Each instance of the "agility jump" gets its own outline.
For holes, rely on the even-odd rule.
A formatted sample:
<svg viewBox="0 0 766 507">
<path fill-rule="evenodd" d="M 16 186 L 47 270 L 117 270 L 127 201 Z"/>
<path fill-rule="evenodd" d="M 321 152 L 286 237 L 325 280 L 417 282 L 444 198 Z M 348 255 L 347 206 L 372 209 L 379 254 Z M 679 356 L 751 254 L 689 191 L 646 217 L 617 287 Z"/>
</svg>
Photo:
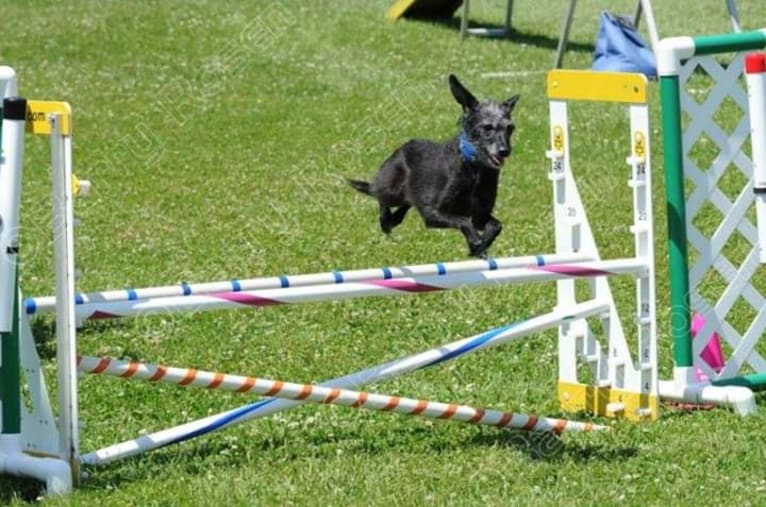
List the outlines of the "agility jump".
<svg viewBox="0 0 766 507">
<path fill-rule="evenodd" d="M 50 494 L 65 493 L 81 479 L 80 467 L 98 465 L 176 443 L 309 402 L 328 403 L 458 421 L 556 433 L 605 429 L 600 425 L 357 391 L 365 384 L 383 381 L 553 328 L 558 328 L 559 394 L 562 409 L 637 420 L 657 419 L 658 415 L 650 157 L 646 81 L 642 76 L 574 71 L 554 71 L 548 77 L 551 122 L 550 165 L 556 250 L 554 254 L 298 275 L 76 294 L 74 284 L 73 181 L 71 151 L 72 114 L 66 103 L 44 103 L 14 98 L 15 90 L 6 85 L 3 122 L 4 163 L 0 172 L 0 190 L 15 199 L 3 200 L 2 219 L 18 221 L 24 129 L 51 137 L 52 151 L 56 296 L 22 299 L 16 269 L 18 246 L 17 229 L 3 229 L 0 244 L 1 289 L 7 295 L 2 304 L 3 359 L 2 382 L 17 397 L 4 399 L 0 451 L 3 472 L 43 479 Z M 551 312 L 317 384 L 306 384 L 182 368 L 126 362 L 119 359 L 91 357 L 76 351 L 76 324 L 92 319 L 124 318 L 155 313 L 237 309 L 362 297 L 408 295 L 461 288 L 556 281 L 558 302 Z M 77 372 L 257 394 L 270 396 L 228 411 L 82 454 L 79 449 Z M 631 128 L 624 138 L 630 175 L 627 182 L 633 193 L 633 222 L 625 225 L 626 237 L 633 239 L 635 257 L 601 260 L 577 186 L 569 155 L 568 104 L 584 100 L 618 102 L 629 107 Z M 30 320 L 38 314 L 55 312 L 59 416 L 54 418 L 35 348 Z M 635 322 L 638 348 L 630 348 L 607 279 L 618 274 L 636 279 Z M 20 401 L 19 366 L 25 370 L 35 411 L 29 412 Z M 592 298 L 581 302 L 575 296 L 575 279 L 589 280 Z M 578 377 L 578 361 L 591 367 L 593 382 L 584 384 Z M 596 319 L 601 325 L 594 331 L 585 319 Z"/>
</svg>

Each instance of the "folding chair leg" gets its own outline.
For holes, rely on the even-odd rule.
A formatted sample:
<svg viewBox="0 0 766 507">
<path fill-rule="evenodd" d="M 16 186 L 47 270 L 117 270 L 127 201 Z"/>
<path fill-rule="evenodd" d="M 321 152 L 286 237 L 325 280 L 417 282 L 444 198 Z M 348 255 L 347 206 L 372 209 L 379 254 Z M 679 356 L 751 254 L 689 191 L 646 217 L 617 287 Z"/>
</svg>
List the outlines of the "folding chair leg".
<svg viewBox="0 0 766 507">
<path fill-rule="evenodd" d="M 741 27 L 737 10 L 736 1 L 734 0 L 727 0 L 727 7 L 730 18 L 733 26 L 733 30 L 736 32 L 741 32 Z"/>
<path fill-rule="evenodd" d="M 639 6 L 643 12 L 646 20 L 646 24 L 653 53 L 656 55 L 657 53 L 659 41 L 659 37 L 653 12 L 651 0 L 638 0 Z M 637 21 L 634 26 L 638 27 Z"/>
<path fill-rule="evenodd" d="M 508 36 L 510 36 L 512 31 L 512 22 L 513 0 L 508 0 L 507 3 L 505 22 L 505 30 Z"/>
<path fill-rule="evenodd" d="M 563 55 L 566 49 L 567 44 L 576 4 L 576 0 L 570 0 L 567 9 L 559 40 L 554 62 L 554 68 L 561 68 L 563 60 Z"/>
<path fill-rule="evenodd" d="M 461 38 L 465 38 L 468 33 L 468 25 L 470 6 L 470 0 L 463 0 L 463 5 L 460 28 Z"/>
<path fill-rule="evenodd" d="M 633 18 L 633 26 L 638 27 L 642 13 L 642 2 L 641 0 L 637 0 L 636 5 L 636 6 Z"/>
</svg>

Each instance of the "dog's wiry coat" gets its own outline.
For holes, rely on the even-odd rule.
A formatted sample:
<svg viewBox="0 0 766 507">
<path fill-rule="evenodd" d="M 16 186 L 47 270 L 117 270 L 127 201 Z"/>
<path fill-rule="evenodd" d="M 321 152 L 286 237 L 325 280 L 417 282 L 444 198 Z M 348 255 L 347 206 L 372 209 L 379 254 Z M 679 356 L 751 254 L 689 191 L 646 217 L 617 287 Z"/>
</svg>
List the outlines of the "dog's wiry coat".
<svg viewBox="0 0 766 507">
<path fill-rule="evenodd" d="M 453 95 L 463 109 L 460 134 L 445 143 L 419 139 L 410 140 L 395 151 L 382 165 L 372 182 L 348 180 L 354 188 L 377 199 L 380 207 L 380 227 L 387 234 L 402 221 L 410 208 L 416 207 L 427 227 L 459 229 L 465 236 L 471 256 L 483 256 L 502 229 L 501 222 L 491 215 L 495 204 L 500 169 L 511 152 L 510 137 L 514 129 L 511 114 L 519 97 L 515 95 L 504 102 L 480 102 L 451 74 L 448 81 Z"/>
</svg>

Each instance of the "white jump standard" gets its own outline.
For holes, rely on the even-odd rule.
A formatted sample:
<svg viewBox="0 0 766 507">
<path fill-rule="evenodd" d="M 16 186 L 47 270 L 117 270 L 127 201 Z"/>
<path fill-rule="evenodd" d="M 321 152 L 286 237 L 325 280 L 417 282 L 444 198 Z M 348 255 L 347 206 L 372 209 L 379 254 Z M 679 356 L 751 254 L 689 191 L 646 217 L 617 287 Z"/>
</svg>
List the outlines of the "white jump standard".
<svg viewBox="0 0 766 507">
<path fill-rule="evenodd" d="M 16 92 L 16 77 L 12 69 L 1 67 L 0 72 L 6 97 L 3 101 L 2 122 L 2 159 L 0 166 L 0 358 L 0 391 L 2 432 L 0 436 L 0 472 L 36 478 L 46 483 L 46 490 L 52 494 L 65 493 L 71 489 L 74 477 L 79 477 L 79 462 L 69 459 L 76 437 L 58 440 L 58 435 L 68 435 L 72 420 L 68 411 L 71 389 L 64 384 L 59 393 L 61 416 L 57 431 L 52 415 L 40 368 L 21 359 L 35 343 L 20 344 L 21 313 L 19 309 L 21 296 L 18 287 L 19 219 L 24 140 L 28 112 L 46 104 L 32 104 L 22 98 L 7 96 Z M 33 401 L 34 412 L 30 413 L 22 408 L 20 376 L 23 365 Z M 64 135 L 58 130 L 51 135 L 52 150 L 58 150 L 64 143 Z M 75 370 L 73 361 L 70 368 L 59 363 L 59 378 L 71 378 L 68 373 Z M 46 445 L 43 453 L 37 444 L 44 441 Z M 47 426 L 47 434 L 40 426 Z M 54 171 L 59 170 L 60 166 L 54 166 Z M 54 112 L 52 119 L 58 118 Z"/>
<path fill-rule="evenodd" d="M 598 415 L 643 420 L 658 418 L 654 270 L 646 81 L 642 76 L 557 70 L 548 76 L 551 126 L 550 170 L 556 250 L 553 254 L 296 275 L 76 294 L 74 287 L 74 251 L 71 140 L 71 112 L 66 104 L 30 101 L 27 130 L 52 136 L 56 290 L 55 296 L 26 299 L 22 305 L 17 275 L 6 261 L 4 275 L 16 303 L 0 302 L 7 319 L 3 334 L 3 367 L 7 375 L 16 376 L 16 398 L 3 394 L 3 438 L 11 418 L 5 415 L 6 404 L 15 406 L 21 428 L 15 449 L 0 448 L 0 463 L 7 464 L 2 471 L 45 479 L 49 493 L 65 493 L 80 480 L 80 465 L 96 466 L 177 443 L 310 402 L 328 403 L 534 431 L 600 431 L 604 426 L 358 391 L 363 385 L 380 382 L 554 328 L 558 328 L 559 400 L 564 411 L 587 411 Z M 86 326 L 88 320 L 177 312 L 266 308 L 270 306 L 365 297 L 407 295 L 472 287 L 535 283 L 556 282 L 556 305 L 547 313 L 315 384 L 270 380 L 185 368 L 174 368 L 78 354 L 76 321 Z M 224 412 L 83 453 L 79 449 L 77 372 L 98 374 L 271 396 Z M 627 184 L 633 194 L 633 221 L 625 225 L 623 238 L 634 246 L 634 257 L 601 260 L 580 196 L 569 156 L 568 102 L 583 100 L 619 102 L 628 105 L 632 122 L 624 145 L 630 172 Z M 30 319 L 52 311 L 56 316 L 58 418 L 54 418 L 34 344 Z M 18 218 L 24 122 L 17 119 L 17 137 L 3 137 L 6 161 L 16 160 L 18 176 L 10 179 L 4 165 L 0 177 L 0 191 L 14 198 L 0 212 Z M 614 276 L 632 277 L 636 282 L 634 319 L 637 347 L 630 347 L 607 278 Z M 19 402 L 18 367 L 24 368 L 34 411 Z M 575 297 L 575 279 L 588 280 L 591 298 Z M 578 362 L 591 368 L 593 382 L 584 382 L 578 378 Z M 29 460 L 51 464 L 45 475 L 30 469 Z M 592 330 L 587 319 L 600 324 Z"/>
</svg>

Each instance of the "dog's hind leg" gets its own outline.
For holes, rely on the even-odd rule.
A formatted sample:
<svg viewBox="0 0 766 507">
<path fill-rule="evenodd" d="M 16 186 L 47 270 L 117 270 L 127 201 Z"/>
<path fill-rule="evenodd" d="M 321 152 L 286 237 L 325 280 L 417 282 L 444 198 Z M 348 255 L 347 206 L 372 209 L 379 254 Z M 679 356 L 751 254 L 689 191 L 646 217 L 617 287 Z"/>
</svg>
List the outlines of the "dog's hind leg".
<svg viewBox="0 0 766 507">
<path fill-rule="evenodd" d="M 389 235 L 393 227 L 393 214 L 390 208 L 386 205 L 381 203 L 380 206 L 379 220 L 381 229 L 384 234 Z"/>
<path fill-rule="evenodd" d="M 384 204 L 380 204 L 380 223 L 381 229 L 386 235 L 390 234 L 393 228 L 401 223 L 411 207 L 410 205 L 402 205 L 397 208 L 396 211 L 392 212 L 390 207 Z"/>
<path fill-rule="evenodd" d="M 410 205 L 401 205 L 395 212 L 391 214 L 391 226 L 394 227 L 401 224 L 407 213 L 411 207 Z"/>
</svg>

